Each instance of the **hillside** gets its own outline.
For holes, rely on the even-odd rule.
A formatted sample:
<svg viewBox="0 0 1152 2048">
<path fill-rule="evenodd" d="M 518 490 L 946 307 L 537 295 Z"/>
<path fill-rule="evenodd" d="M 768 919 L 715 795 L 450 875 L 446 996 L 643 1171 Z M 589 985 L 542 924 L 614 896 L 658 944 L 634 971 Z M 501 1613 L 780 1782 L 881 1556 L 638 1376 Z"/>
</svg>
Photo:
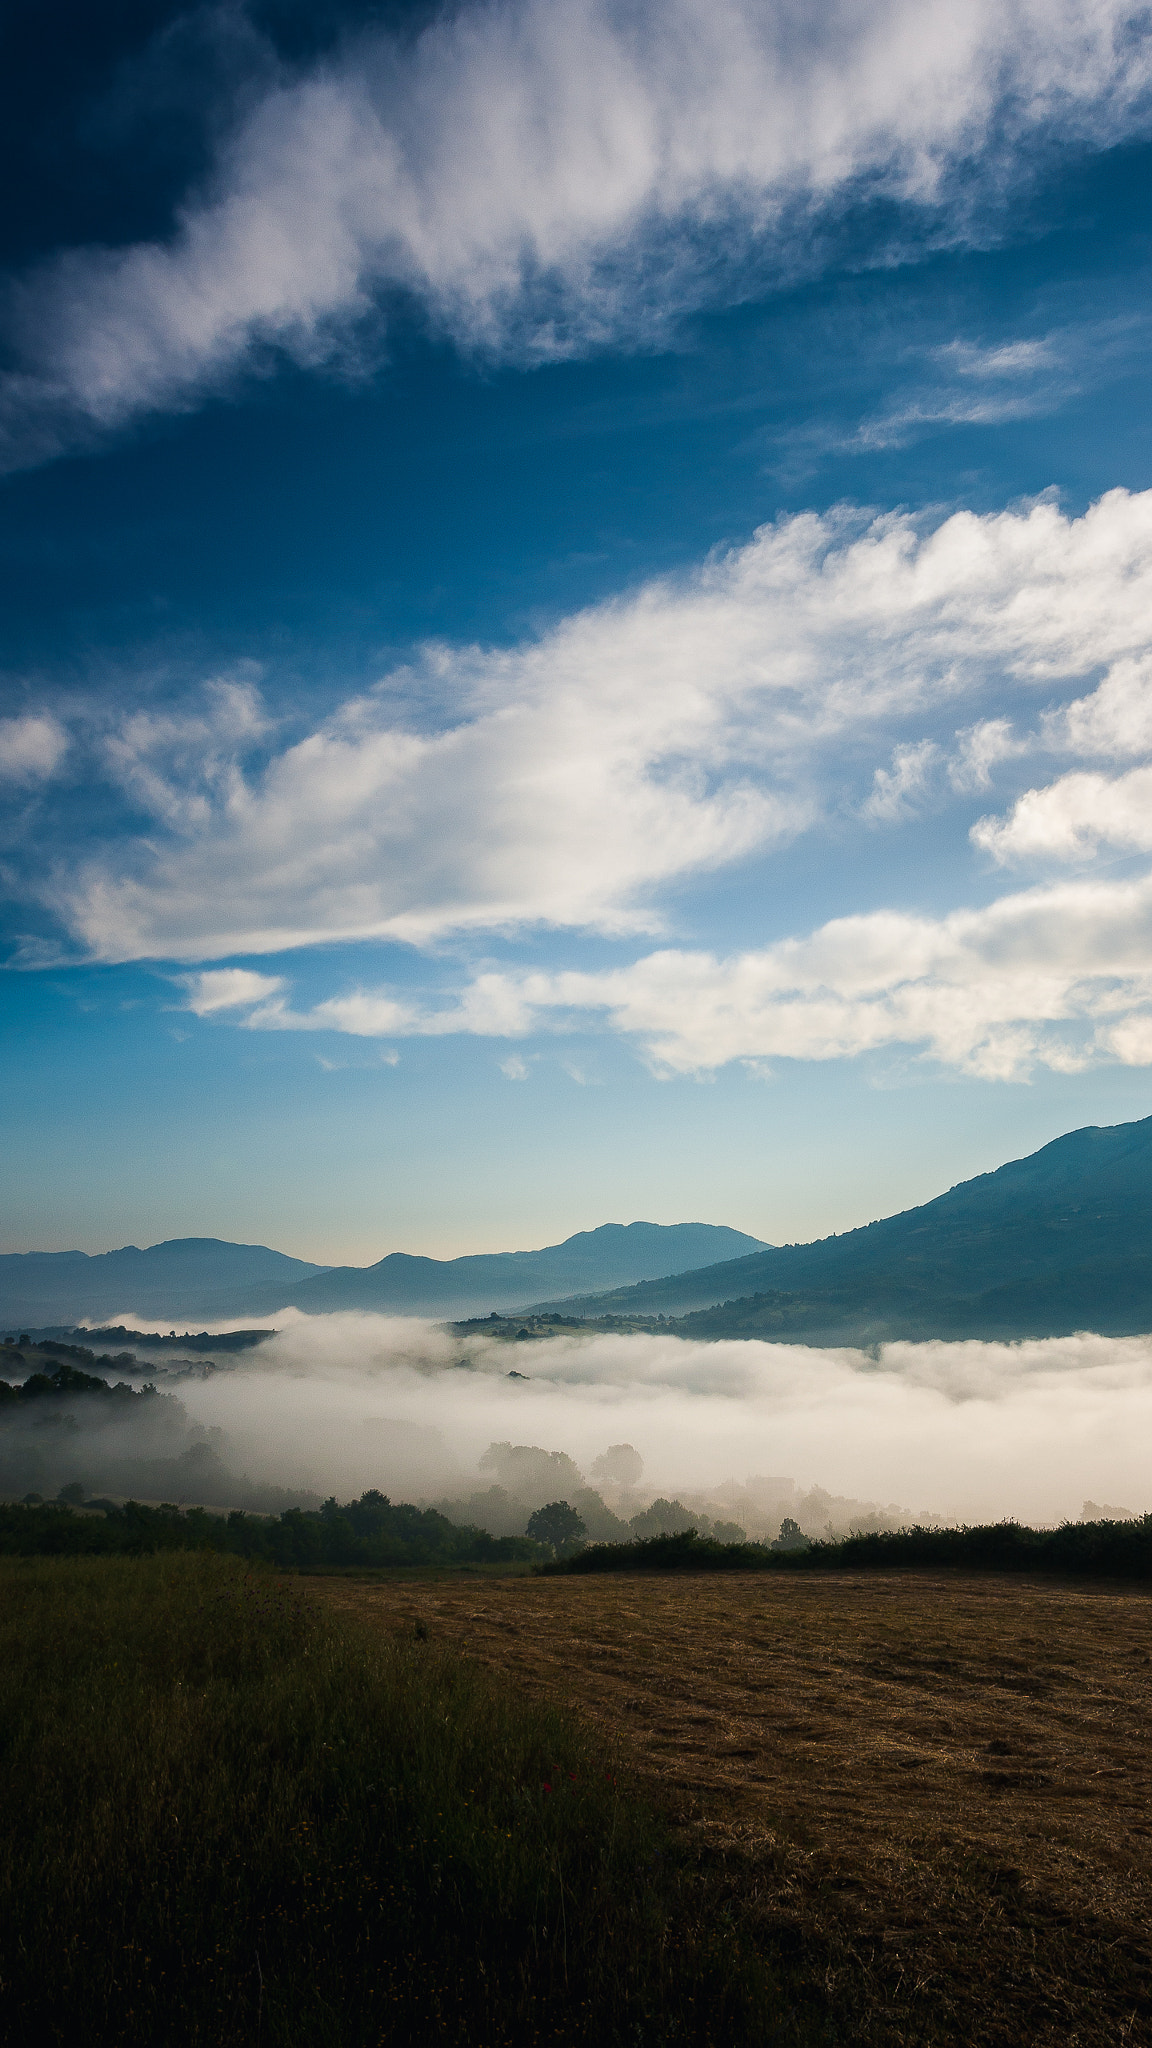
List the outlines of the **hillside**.
<svg viewBox="0 0 1152 2048">
<path fill-rule="evenodd" d="M 79 1252 L 0 1255 L 0 1329 L 40 1329 L 108 1320 L 126 1314 L 175 1321 L 263 1315 L 292 1305 L 309 1312 L 355 1309 L 415 1315 L 468 1314 L 521 1306 L 542 1292 L 613 1287 L 656 1278 L 762 1248 L 759 1239 L 727 1227 L 692 1223 L 667 1226 L 638 1222 L 625 1226 L 610 1223 L 537 1251 L 476 1255 L 445 1261 L 394 1252 L 371 1267 L 326 1268 L 259 1246 L 243 1246 L 209 1238 L 178 1239 L 142 1250 L 132 1247 L 92 1256 Z"/>
<path fill-rule="evenodd" d="M 539 1309 L 595 1316 L 670 1317 L 682 1334 L 705 1337 L 769 1336 L 783 1340 L 862 1343 L 905 1337 L 1018 1337 L 1067 1333 L 1084 1327 L 1117 1335 L 1152 1330 L 1152 1118 L 1112 1127 L 1090 1127 L 1059 1138 L 1036 1153 L 964 1183 L 920 1207 L 814 1243 L 771 1248 L 670 1279 L 536 1305 Z"/>
</svg>

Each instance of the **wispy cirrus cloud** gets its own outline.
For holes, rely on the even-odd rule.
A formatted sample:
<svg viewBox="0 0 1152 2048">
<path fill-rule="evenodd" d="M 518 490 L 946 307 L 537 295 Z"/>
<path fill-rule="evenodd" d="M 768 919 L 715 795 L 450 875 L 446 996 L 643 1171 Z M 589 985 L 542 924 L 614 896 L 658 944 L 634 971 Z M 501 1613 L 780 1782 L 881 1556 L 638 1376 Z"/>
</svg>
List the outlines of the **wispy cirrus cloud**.
<svg viewBox="0 0 1152 2048">
<path fill-rule="evenodd" d="M 901 744 L 894 749 L 890 766 L 878 768 L 874 774 L 872 791 L 863 807 L 864 815 L 877 821 L 889 822 L 897 820 L 911 812 L 928 791 L 934 774 L 943 759 L 941 749 L 933 739 Z"/>
<path fill-rule="evenodd" d="M 272 977 L 247 969 L 231 967 L 204 971 L 184 978 L 182 983 L 185 993 L 184 1008 L 201 1017 L 242 1009 L 252 1011 L 254 1006 L 267 1004 L 285 989 L 286 984 L 282 977 Z"/>
<path fill-rule="evenodd" d="M 946 5 L 943 0 L 822 0 L 803 14 L 765 0 L 644 0 L 633 6 L 606 0 L 492 0 L 443 13 L 412 39 L 365 35 L 302 76 L 281 75 L 237 118 L 202 189 L 187 196 L 167 242 L 67 251 L 17 282 L 9 294 L 9 337 L 20 359 L 2 386 L 9 462 L 29 461 L 151 409 L 184 406 L 270 345 L 313 365 L 344 352 L 390 290 L 414 294 L 436 326 L 463 346 L 521 359 L 545 358 L 658 332 L 688 306 L 740 289 L 735 280 L 753 251 L 786 266 L 797 254 L 797 223 L 868 188 L 929 211 L 944 233 L 961 237 L 978 196 L 1010 182 L 1013 147 L 1043 132 L 1104 144 L 1146 127 L 1150 70 L 1146 24 L 1119 0 L 1017 0 Z M 985 374 L 1009 375 L 1013 365 L 988 361 Z"/>
<path fill-rule="evenodd" d="M 598 973 L 508 967 L 446 973 L 439 996 L 363 983 L 298 1008 L 288 975 L 223 962 L 337 939 L 390 939 L 443 952 L 459 936 L 582 928 L 626 940 L 664 931 L 668 885 L 846 820 L 901 831 L 925 807 L 986 797 L 1004 767 L 1038 755 L 1061 764 L 1054 782 L 1020 794 L 972 828 L 976 846 L 1002 864 L 1152 850 L 1152 495 L 1116 491 L 1073 520 L 1048 499 L 1012 512 L 931 521 L 841 513 L 784 520 L 696 570 L 589 609 L 514 649 L 431 647 L 420 658 L 439 724 L 403 724 L 397 678 L 347 703 L 324 725 L 288 746 L 265 718 L 251 677 L 217 679 L 199 709 L 131 715 L 94 741 L 94 759 L 150 820 L 38 884 L 90 958 L 203 961 L 182 983 L 189 1010 L 247 1028 L 383 1039 L 463 1033 L 500 1039 L 607 1026 L 665 1072 L 704 1072 L 733 1060 L 834 1059 L 896 1049 L 986 1077 L 1021 1078 L 1041 1064 L 1067 1072 L 1100 1059 L 1142 1064 L 1152 1047 L 1152 878 L 1082 877 L 931 915 L 885 905 L 727 956 L 670 943 Z"/>
<path fill-rule="evenodd" d="M 1132 270 L 1124 277 L 1123 304 L 1105 314 L 1094 310 L 1068 321 L 1069 293 L 1047 297 L 1050 320 L 1034 332 L 954 336 L 946 342 L 905 339 L 895 355 L 886 333 L 882 361 L 883 398 L 859 398 L 839 390 L 807 419 L 760 435 L 773 473 L 797 479 L 828 456 L 863 457 L 909 446 L 943 429 L 994 427 L 1013 421 L 1056 415 L 1079 397 L 1142 370 L 1152 332 L 1143 307 L 1147 297 L 1146 279 Z M 926 320 L 922 306 L 909 314 L 906 326 Z M 870 357 L 866 343 L 862 359 L 881 370 L 881 356 Z"/>
<path fill-rule="evenodd" d="M 292 746 L 275 748 L 249 690 L 219 690 L 205 719 L 129 720 L 101 758 L 153 822 L 40 885 L 70 931 L 96 958 L 225 958 L 341 939 L 390 938 L 426 945 L 460 932 L 509 931 L 535 924 L 623 933 L 664 928 L 661 892 L 675 878 L 706 873 L 784 842 L 841 810 L 871 805 L 876 822 L 900 817 L 934 778 L 943 788 L 987 785 L 994 764 L 1040 739 L 1020 740 L 1002 714 L 1006 691 L 1045 698 L 1054 734 L 1121 717 L 1129 719 L 1152 636 L 1152 495 L 1118 492 L 1071 520 L 1051 501 L 996 515 L 957 514 L 935 526 L 903 516 L 807 515 L 782 521 L 679 581 L 662 581 L 568 618 L 538 639 L 511 649 L 432 647 L 421 658 L 442 702 L 458 707 L 433 731 L 405 724 L 391 683 L 356 699 Z M 264 765 L 245 765 L 255 732 L 263 735 Z M 1075 693 L 1059 728 L 1051 697 Z"/>
</svg>

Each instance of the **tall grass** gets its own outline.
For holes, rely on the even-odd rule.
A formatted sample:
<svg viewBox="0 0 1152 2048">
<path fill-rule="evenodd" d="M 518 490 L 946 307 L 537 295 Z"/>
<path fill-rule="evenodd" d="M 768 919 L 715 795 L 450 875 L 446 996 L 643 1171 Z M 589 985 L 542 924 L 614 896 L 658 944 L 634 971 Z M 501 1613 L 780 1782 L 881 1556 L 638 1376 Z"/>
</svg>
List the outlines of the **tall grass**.
<svg viewBox="0 0 1152 2048">
<path fill-rule="evenodd" d="M 12 2042 L 344 2048 L 366 2044 L 717 2043 L 800 2039 L 753 1947 L 675 1851 L 658 1816 L 617 1790 L 613 1758 L 573 1721 L 520 1700 L 489 1677 L 426 1641 L 396 1642 L 323 1614 L 302 1589 L 218 1555 L 178 1554 L 145 1558 L 0 1560 L 0 1739 L 3 1767 L 0 1855 L 0 2000 Z"/>
</svg>

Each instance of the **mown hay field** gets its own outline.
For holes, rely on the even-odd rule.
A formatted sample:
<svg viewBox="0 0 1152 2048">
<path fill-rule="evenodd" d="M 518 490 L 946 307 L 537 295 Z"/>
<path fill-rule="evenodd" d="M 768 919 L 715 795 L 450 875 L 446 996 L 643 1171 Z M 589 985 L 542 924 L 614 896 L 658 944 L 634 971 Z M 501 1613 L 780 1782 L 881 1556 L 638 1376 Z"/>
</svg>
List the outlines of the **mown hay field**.
<svg viewBox="0 0 1152 2048">
<path fill-rule="evenodd" d="M 977 1576 L 863 1573 L 778 1577 L 766 1574 L 315 1582 L 316 1596 L 394 1636 L 420 1632 L 512 1677 L 523 1694 L 573 1705 L 623 1753 L 673 1816 L 678 1835 L 722 1881 L 733 1908 L 805 1977 L 815 1971 L 826 1996 L 833 2040 L 1077 2044 L 1152 2041 L 1152 1602 L 1146 1590 Z"/>
</svg>

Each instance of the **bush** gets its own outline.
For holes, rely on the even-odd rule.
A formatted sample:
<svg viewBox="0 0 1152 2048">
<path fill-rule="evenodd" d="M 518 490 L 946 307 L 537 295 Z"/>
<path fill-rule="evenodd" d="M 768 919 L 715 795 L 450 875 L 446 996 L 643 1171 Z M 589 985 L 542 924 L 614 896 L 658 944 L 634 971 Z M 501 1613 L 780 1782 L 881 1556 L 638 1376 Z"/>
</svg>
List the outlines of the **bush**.
<svg viewBox="0 0 1152 2048">
<path fill-rule="evenodd" d="M 783 1525 L 780 1537 L 772 1545 L 720 1543 L 693 1530 L 626 1543 L 597 1543 L 573 1557 L 537 1566 L 542 1573 L 623 1570 L 689 1570 L 956 1569 L 971 1571 L 1011 1571 L 1152 1581 L 1152 1514 L 1132 1520 L 1064 1524 L 1053 1530 L 1037 1530 L 1013 1522 L 939 1529 L 919 1527 L 892 1532 L 863 1533 L 838 1540 L 808 1542 L 794 1525 Z"/>
</svg>

